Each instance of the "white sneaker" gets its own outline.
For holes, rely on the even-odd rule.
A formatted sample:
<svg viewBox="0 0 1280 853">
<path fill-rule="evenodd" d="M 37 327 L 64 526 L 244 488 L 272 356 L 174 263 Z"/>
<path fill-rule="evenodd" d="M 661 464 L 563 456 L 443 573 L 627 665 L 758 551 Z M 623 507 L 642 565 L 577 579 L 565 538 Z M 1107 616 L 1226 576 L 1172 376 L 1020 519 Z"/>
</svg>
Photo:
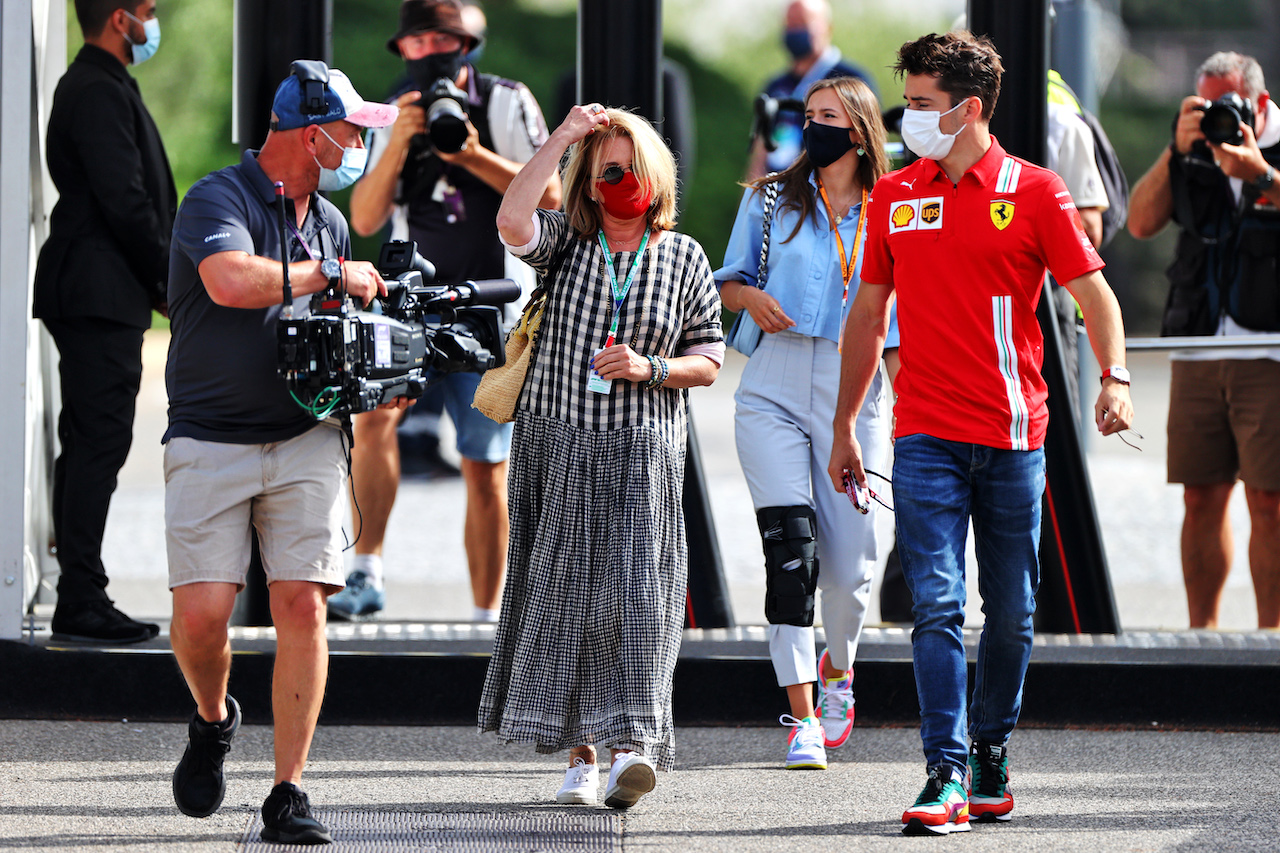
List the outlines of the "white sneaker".
<svg viewBox="0 0 1280 853">
<path fill-rule="evenodd" d="M 653 790 L 656 785 L 655 767 L 649 759 L 635 752 L 621 752 L 614 757 L 609 774 L 605 798 L 605 805 L 617 809 L 623 809 L 631 807 L 645 794 Z"/>
<path fill-rule="evenodd" d="M 598 800 L 598 767 L 595 763 L 589 764 L 580 758 L 574 758 L 574 765 L 566 771 L 564 782 L 558 791 L 555 798 L 558 803 L 567 804 L 595 804 Z"/>
<path fill-rule="evenodd" d="M 824 731 L 818 720 L 813 717 L 798 719 L 789 714 L 783 714 L 779 719 L 780 724 L 793 728 L 788 739 L 789 747 L 785 765 L 787 769 L 827 769 L 827 760 L 824 745 Z"/>
</svg>

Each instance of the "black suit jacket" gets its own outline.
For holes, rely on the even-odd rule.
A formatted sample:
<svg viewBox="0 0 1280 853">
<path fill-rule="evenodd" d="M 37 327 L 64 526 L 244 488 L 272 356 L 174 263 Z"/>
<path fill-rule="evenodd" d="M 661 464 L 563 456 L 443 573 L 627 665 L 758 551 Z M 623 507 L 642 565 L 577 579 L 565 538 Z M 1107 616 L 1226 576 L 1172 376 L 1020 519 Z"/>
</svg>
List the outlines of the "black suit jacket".
<svg viewBox="0 0 1280 853">
<path fill-rule="evenodd" d="M 56 87 L 49 124 L 46 151 L 49 173 L 60 194 L 51 216 L 50 235 L 41 250 L 35 276 L 34 317 L 48 319 L 94 316 L 142 328 L 150 327 L 152 305 L 165 299 L 169 246 L 177 199 L 173 178 L 159 133 L 141 98 L 137 84 L 118 59 L 96 46 L 84 45 Z"/>
</svg>

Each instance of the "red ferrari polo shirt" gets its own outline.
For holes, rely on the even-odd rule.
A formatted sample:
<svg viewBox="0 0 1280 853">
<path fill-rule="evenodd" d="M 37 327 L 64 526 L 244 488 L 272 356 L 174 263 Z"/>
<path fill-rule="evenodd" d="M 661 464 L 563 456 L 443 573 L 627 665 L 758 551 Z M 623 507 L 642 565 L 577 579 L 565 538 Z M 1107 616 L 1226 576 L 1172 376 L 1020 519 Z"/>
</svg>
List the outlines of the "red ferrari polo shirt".
<svg viewBox="0 0 1280 853">
<path fill-rule="evenodd" d="M 1043 339 L 1035 314 L 1046 269 L 1063 283 L 1105 266 L 1088 239 L 1069 193 L 1054 172 L 1008 155 L 994 138 L 988 152 L 954 185 L 935 161 L 923 159 L 879 179 L 869 201 L 862 281 L 894 286 L 901 339 L 901 370 L 897 381 L 896 435 L 924 434 L 942 439 L 1005 449 L 1032 450 L 1043 445 L 1047 422 L 1047 387 L 1042 377 Z"/>
</svg>

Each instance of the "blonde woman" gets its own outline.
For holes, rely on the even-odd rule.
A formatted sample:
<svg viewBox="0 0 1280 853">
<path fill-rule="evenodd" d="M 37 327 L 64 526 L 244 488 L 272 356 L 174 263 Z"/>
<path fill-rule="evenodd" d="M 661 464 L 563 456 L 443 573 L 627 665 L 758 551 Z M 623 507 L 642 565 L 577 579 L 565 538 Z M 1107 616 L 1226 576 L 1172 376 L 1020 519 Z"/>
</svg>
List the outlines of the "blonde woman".
<svg viewBox="0 0 1280 853">
<path fill-rule="evenodd" d="M 604 803 L 626 809 L 656 785 L 655 770 L 673 767 L 672 679 L 683 628 L 686 588 L 686 549 L 681 502 L 687 422 L 685 389 L 713 382 L 723 357 L 719 299 L 705 253 L 693 239 L 673 231 L 676 195 L 674 158 L 647 121 L 629 113 L 595 104 L 576 107 L 510 184 L 498 215 L 499 233 L 511 252 L 550 277 L 546 309 L 515 419 L 509 487 L 511 542 L 501 616 L 479 711 L 479 727 L 509 741 L 533 743 L 539 752 L 569 751 L 569 767 L 555 799 L 563 803 L 595 803 L 599 797 L 596 747 L 607 747 L 613 756 Z M 566 152 L 564 211 L 536 209 L 543 188 Z"/>
</svg>

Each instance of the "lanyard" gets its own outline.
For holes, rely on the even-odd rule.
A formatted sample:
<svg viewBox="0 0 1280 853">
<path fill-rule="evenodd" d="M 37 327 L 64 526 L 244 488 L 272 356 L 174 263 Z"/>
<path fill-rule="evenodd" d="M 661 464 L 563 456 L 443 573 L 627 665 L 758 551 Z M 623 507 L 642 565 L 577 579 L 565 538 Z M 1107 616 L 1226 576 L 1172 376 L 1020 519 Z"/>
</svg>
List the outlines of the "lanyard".
<svg viewBox="0 0 1280 853">
<path fill-rule="evenodd" d="M 301 234 L 298 228 L 290 218 L 286 217 L 286 222 L 289 226 L 298 240 L 302 247 L 306 252 L 311 260 L 315 260 L 316 258 L 312 250 Z M 291 255 L 291 252 L 284 251 L 284 254 Z"/>
<path fill-rule="evenodd" d="M 632 284 L 634 278 L 642 262 L 644 252 L 651 232 L 647 230 L 637 250 L 636 255 L 623 285 L 619 288 L 611 253 L 604 233 L 601 229 L 598 233 L 598 240 L 603 251 L 610 282 L 611 292 L 614 304 L 612 321 L 605 346 L 611 346 L 615 343 L 619 322 L 620 309 Z"/>
<path fill-rule="evenodd" d="M 831 229 L 835 236 L 841 267 L 843 283 L 843 292 L 841 313 L 842 317 L 847 303 L 849 285 L 854 273 L 865 221 L 865 207 L 868 193 L 866 188 L 862 187 L 860 206 L 859 221 L 855 233 L 855 239 L 853 250 L 846 260 L 843 243 L 838 227 L 838 221 L 825 191 L 825 187 L 819 178 L 818 183 L 819 190 L 831 222 Z"/>
<path fill-rule="evenodd" d="M 865 217 L 868 192 L 865 186 L 862 188 L 858 223 L 855 232 L 855 239 L 852 251 L 846 260 L 842 238 L 839 231 L 837 218 L 831 206 L 822 181 L 818 178 L 819 191 L 829 216 L 836 241 L 841 266 L 843 289 L 837 345 L 838 351 L 842 352 L 843 338 L 849 286 L 854 273 L 861 241 L 865 228 L 866 217 Z"/>
</svg>

